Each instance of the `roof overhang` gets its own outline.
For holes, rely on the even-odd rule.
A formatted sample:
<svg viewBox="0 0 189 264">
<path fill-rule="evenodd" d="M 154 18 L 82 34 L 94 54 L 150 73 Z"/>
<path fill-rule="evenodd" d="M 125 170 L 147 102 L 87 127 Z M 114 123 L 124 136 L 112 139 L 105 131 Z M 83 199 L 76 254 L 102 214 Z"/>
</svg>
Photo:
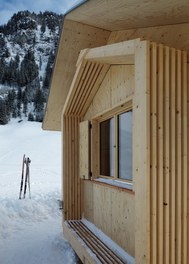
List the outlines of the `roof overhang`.
<svg viewBox="0 0 189 264">
<path fill-rule="evenodd" d="M 76 65 L 79 54 L 82 49 L 91 48 L 102 46 L 107 44 L 111 32 L 128 29 L 178 24 L 189 22 L 189 0 L 160 0 L 156 1 L 150 0 L 107 0 L 89 0 L 66 15 L 65 18 L 54 68 L 50 89 L 49 97 L 46 109 L 45 117 L 43 123 L 43 128 L 50 130 L 61 130 L 61 113 L 65 103 L 76 69 Z"/>
<path fill-rule="evenodd" d="M 67 19 L 73 20 L 81 23 L 105 29 L 111 31 L 123 30 L 128 29 L 148 27 L 154 26 L 169 25 L 189 22 L 189 1 L 187 0 L 123 0 L 89 0 L 84 4 L 77 8 L 67 15 Z"/>
</svg>

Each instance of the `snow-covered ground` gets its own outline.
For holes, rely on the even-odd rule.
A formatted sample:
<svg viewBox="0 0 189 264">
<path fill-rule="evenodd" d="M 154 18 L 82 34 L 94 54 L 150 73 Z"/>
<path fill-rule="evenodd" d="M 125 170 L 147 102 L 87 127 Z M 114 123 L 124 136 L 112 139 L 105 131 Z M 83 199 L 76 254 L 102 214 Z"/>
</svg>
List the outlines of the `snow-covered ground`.
<svg viewBox="0 0 189 264">
<path fill-rule="evenodd" d="M 52 132 L 42 131 L 40 123 L 23 121 L 19 124 L 17 120 L 13 120 L 8 125 L 0 126 L 0 264 L 19 264 L 23 263 L 32 264 L 65 264 L 78 263 L 75 255 L 68 243 L 63 238 L 61 223 L 61 212 L 59 208 L 58 200 L 61 200 L 61 178 L 60 176 L 61 160 L 60 140 L 61 136 L 59 132 Z M 26 192 L 26 199 L 18 200 L 20 185 L 23 153 L 31 159 L 30 171 L 31 191 L 31 200 Z"/>
</svg>

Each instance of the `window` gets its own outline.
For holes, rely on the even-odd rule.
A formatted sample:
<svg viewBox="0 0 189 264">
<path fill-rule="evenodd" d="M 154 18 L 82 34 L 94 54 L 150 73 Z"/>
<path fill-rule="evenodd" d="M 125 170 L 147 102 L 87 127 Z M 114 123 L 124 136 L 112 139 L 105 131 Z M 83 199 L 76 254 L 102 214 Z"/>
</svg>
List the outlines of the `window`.
<svg viewBox="0 0 189 264">
<path fill-rule="evenodd" d="M 122 180 L 131 181 L 132 179 L 132 110 L 116 114 L 109 118 L 101 122 L 100 123 L 100 175 Z"/>
<path fill-rule="evenodd" d="M 132 180 L 132 111 L 128 111 L 128 112 L 118 115 L 118 178 L 129 180 Z"/>
<path fill-rule="evenodd" d="M 114 118 L 112 118 L 100 123 L 100 167 L 100 174 L 103 175 L 110 176 L 114 176 Z"/>
</svg>

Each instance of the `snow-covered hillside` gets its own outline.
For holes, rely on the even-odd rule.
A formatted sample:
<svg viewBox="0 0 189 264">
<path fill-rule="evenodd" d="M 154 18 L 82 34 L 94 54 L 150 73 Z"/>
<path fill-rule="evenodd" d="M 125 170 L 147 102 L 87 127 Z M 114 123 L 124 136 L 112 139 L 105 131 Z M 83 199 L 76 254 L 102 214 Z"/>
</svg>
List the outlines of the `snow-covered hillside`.
<svg viewBox="0 0 189 264">
<path fill-rule="evenodd" d="M 43 118 L 45 105 L 48 95 L 51 76 L 55 58 L 56 48 L 58 44 L 59 37 L 63 16 L 49 11 L 37 14 L 26 11 L 20 11 L 11 17 L 7 24 L 0 26 L 0 124 L 7 124 L 11 118 L 20 117 L 21 119 L 23 113 L 31 122 L 31 113 L 33 120 L 41 122 Z M 34 103 L 34 109 L 30 113 L 28 107 L 28 103 Z"/>
<path fill-rule="evenodd" d="M 5 264 L 18 264 L 22 263 L 33 264 L 50 264 L 54 263 L 58 264 L 62 263 L 71 264 L 77 262 L 75 255 L 69 245 L 64 239 L 62 234 L 61 219 L 61 212 L 58 201 L 61 200 L 61 192 L 60 161 L 61 157 L 60 144 L 60 132 L 46 132 L 41 129 L 41 124 L 36 122 L 28 122 L 24 121 L 20 123 L 13 119 L 10 123 L 5 126 L 0 126 L 0 263 Z M 31 191 L 31 200 L 26 192 L 26 199 L 18 200 L 20 185 L 23 153 L 31 159 L 30 171 Z"/>
</svg>

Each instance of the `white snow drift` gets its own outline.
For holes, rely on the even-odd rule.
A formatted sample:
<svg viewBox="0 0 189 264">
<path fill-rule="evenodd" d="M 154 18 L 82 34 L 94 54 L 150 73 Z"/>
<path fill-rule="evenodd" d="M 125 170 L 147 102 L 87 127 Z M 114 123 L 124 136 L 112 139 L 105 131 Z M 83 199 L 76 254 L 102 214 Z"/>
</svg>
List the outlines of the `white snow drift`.
<svg viewBox="0 0 189 264">
<path fill-rule="evenodd" d="M 77 262 L 74 252 L 69 245 L 64 239 L 62 234 L 61 219 L 61 213 L 58 202 L 61 198 L 60 157 L 61 157 L 60 148 L 60 133 L 56 132 L 46 132 L 41 129 L 41 123 L 29 122 L 24 121 L 20 123 L 15 120 L 4 126 L 0 126 L 0 263 L 5 264 L 18 264 L 22 263 L 33 264 L 49 264 L 54 263 L 58 264 L 62 263 L 71 264 Z M 18 200 L 19 193 L 23 153 L 31 159 L 30 171 L 31 191 L 31 200 L 26 193 L 26 199 Z"/>
</svg>

